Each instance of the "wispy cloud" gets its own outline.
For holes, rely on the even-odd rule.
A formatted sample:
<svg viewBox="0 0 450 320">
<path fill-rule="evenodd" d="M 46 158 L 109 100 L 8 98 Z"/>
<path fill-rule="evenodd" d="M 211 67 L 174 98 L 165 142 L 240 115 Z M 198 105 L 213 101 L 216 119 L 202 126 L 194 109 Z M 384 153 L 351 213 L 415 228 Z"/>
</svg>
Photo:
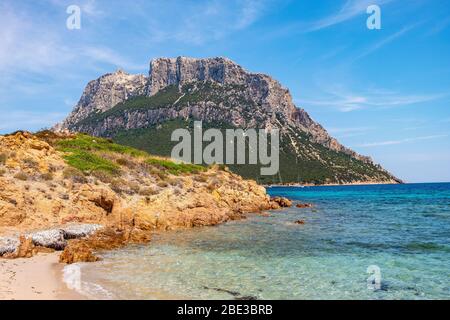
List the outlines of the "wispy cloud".
<svg viewBox="0 0 450 320">
<path fill-rule="evenodd" d="M 103 47 L 85 47 L 80 50 L 81 54 L 95 61 L 108 64 L 128 70 L 141 70 L 146 68 L 148 66 L 145 64 L 135 64 L 131 62 L 113 50 L 109 48 Z"/>
<path fill-rule="evenodd" d="M 415 27 L 417 25 L 411 25 L 409 26 L 403 27 L 402 29 L 396 32 L 376 43 L 366 49 L 353 60 L 354 61 L 362 58 L 369 55 L 383 47 L 388 44 L 399 38 Z"/>
<path fill-rule="evenodd" d="M 355 147 L 373 147 L 382 146 L 395 145 L 414 142 L 418 141 L 436 139 L 441 138 L 448 137 L 448 134 L 442 134 L 440 135 L 433 135 L 416 137 L 397 140 L 390 140 L 377 142 L 367 143 L 362 144 L 354 146 Z"/>
<path fill-rule="evenodd" d="M 376 128 L 372 127 L 344 127 L 338 128 L 334 127 L 330 127 L 326 129 L 329 133 L 339 138 L 345 138 L 364 135 L 365 134 L 369 131 L 370 131 Z"/>
<path fill-rule="evenodd" d="M 177 3 L 175 9 L 171 4 L 164 1 L 156 1 L 150 4 L 152 11 L 158 12 L 147 25 L 141 26 L 147 30 L 145 35 L 148 40 L 155 43 L 161 42 L 174 41 L 191 44 L 200 45 L 221 39 L 233 33 L 246 29 L 263 16 L 272 2 L 272 0 L 254 0 L 242 1 L 238 0 L 222 1 L 214 0 L 212 1 L 203 1 L 184 3 Z M 172 21 L 176 21 L 175 25 Z"/>
<path fill-rule="evenodd" d="M 369 5 L 378 4 L 378 5 L 387 4 L 393 0 L 381 0 L 377 1 L 371 0 L 347 0 L 345 4 L 341 8 L 339 11 L 332 14 L 324 18 L 319 20 L 312 23 L 310 27 L 305 30 L 308 32 L 315 31 L 327 28 L 344 22 L 354 18 L 359 15 L 366 13 L 366 10 Z"/>
</svg>

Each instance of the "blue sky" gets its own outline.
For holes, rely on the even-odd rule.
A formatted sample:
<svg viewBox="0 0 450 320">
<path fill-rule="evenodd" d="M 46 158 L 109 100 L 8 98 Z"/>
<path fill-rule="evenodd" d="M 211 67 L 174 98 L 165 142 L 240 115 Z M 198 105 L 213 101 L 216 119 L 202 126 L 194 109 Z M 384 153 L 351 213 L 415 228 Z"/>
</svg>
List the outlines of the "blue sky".
<svg viewBox="0 0 450 320">
<path fill-rule="evenodd" d="M 291 90 L 296 105 L 304 108 L 336 138 L 359 153 L 372 156 L 374 160 L 407 182 L 450 181 L 450 2 L 446 0 L 369 0 L 290 1 L 286 0 L 238 1 L 198 1 L 142 0 L 128 1 L 0 0 L 0 133 L 21 129 L 35 130 L 50 126 L 67 115 L 79 98 L 87 82 L 120 67 L 131 73 L 147 73 L 149 60 L 156 57 L 181 55 L 197 57 L 226 56 L 250 71 L 270 74 Z M 66 8 L 73 3 L 81 8 L 81 30 L 66 29 Z M 381 7 L 381 30 L 368 30 L 366 7 L 375 3 Z"/>
</svg>

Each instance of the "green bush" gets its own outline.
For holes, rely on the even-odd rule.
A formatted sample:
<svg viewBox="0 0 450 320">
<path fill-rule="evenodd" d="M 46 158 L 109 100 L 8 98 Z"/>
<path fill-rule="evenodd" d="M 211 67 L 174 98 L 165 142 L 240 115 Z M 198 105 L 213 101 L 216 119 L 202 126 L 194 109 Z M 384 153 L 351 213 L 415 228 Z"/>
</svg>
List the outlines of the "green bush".
<svg viewBox="0 0 450 320">
<path fill-rule="evenodd" d="M 108 139 L 101 138 L 97 137 L 93 137 L 85 134 L 77 134 L 75 138 L 61 140 L 57 142 L 57 148 L 61 151 L 72 152 L 74 149 L 84 151 L 94 151 L 111 152 L 123 154 L 127 154 L 135 157 L 142 156 L 149 156 L 146 152 L 135 149 L 131 147 L 126 146 L 117 144 Z"/>
<path fill-rule="evenodd" d="M 107 160 L 89 152 L 81 150 L 73 149 L 69 154 L 64 156 L 64 160 L 65 159 L 69 165 L 85 173 L 91 173 L 97 171 L 103 171 L 112 174 L 117 174 L 119 171 L 119 167 L 115 164 L 109 160 Z"/>
</svg>

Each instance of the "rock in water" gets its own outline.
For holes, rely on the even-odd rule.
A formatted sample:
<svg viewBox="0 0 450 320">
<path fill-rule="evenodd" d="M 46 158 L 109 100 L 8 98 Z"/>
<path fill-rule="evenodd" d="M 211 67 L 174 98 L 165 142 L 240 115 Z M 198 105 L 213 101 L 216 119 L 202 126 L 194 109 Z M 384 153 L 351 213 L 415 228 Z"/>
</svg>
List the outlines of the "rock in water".
<svg viewBox="0 0 450 320">
<path fill-rule="evenodd" d="M 291 207 L 292 205 L 292 201 L 286 198 L 282 197 L 274 197 L 270 200 L 275 203 L 280 207 L 284 208 L 285 207 Z"/>
<path fill-rule="evenodd" d="M 309 203 L 300 203 L 296 204 L 296 207 L 299 208 L 309 208 L 313 207 L 313 204 Z"/>
</svg>

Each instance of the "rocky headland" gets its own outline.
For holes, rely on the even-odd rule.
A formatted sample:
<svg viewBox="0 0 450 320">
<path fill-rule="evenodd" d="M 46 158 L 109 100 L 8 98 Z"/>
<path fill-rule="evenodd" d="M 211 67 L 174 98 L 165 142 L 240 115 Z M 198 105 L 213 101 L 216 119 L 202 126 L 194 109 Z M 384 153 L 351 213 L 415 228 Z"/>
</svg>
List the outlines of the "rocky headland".
<svg viewBox="0 0 450 320">
<path fill-rule="evenodd" d="M 0 256 L 12 258 L 29 257 L 41 251 L 64 250 L 60 257 L 60 262 L 96 261 L 95 250 L 116 248 L 131 243 L 149 242 L 152 231 L 215 225 L 226 221 L 245 218 L 246 213 L 263 211 L 292 205 L 286 198 L 270 199 L 264 187 L 251 180 L 247 180 L 229 171 L 226 167 L 214 166 L 206 167 L 174 162 L 169 159 L 152 156 L 145 152 L 115 144 L 110 140 L 82 134 L 56 134 L 50 131 L 35 133 L 20 132 L 0 137 Z"/>
</svg>

